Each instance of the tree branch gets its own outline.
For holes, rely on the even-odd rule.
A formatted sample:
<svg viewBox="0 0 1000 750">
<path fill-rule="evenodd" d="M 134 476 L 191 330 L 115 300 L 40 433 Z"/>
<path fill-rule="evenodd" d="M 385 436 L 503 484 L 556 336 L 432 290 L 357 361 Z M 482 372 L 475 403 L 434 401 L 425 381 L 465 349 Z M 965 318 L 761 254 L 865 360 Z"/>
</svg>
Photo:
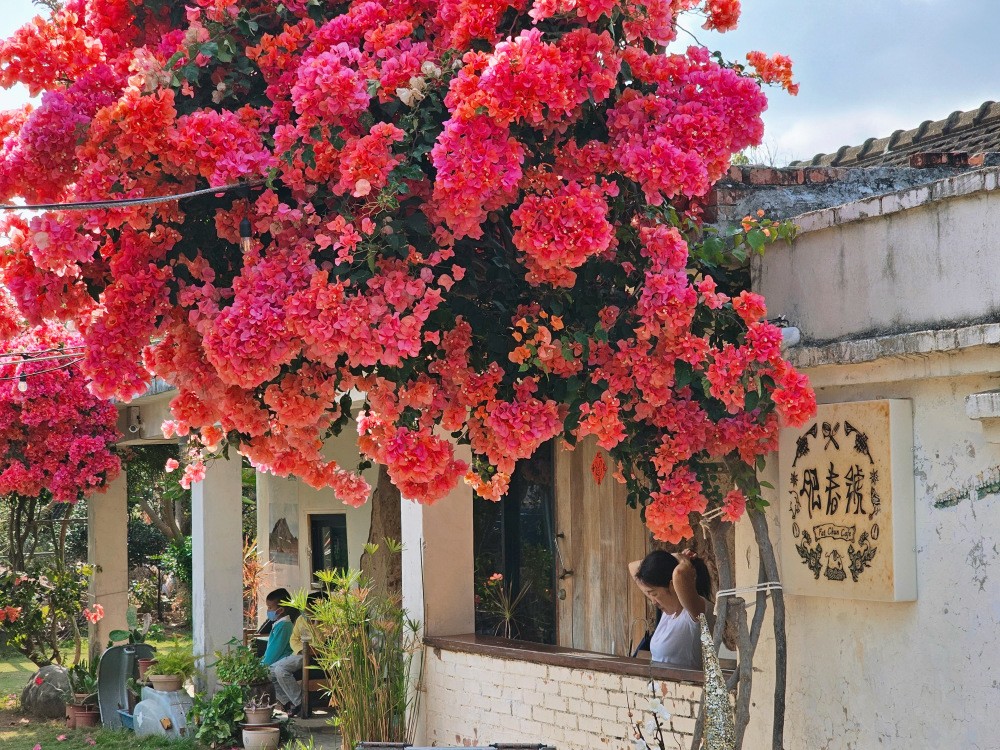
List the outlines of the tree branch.
<svg viewBox="0 0 1000 750">
<path fill-rule="evenodd" d="M 775 750 L 782 750 L 786 695 L 787 665 L 787 645 L 785 625 L 785 609 L 782 589 L 777 589 L 771 592 L 774 608 L 773 618 L 775 642 L 775 679 L 773 717 L 772 746 Z M 774 581 L 780 580 L 774 549 L 770 539 L 766 517 L 760 511 L 751 511 L 749 514 L 759 549 L 761 562 L 769 580 Z"/>
</svg>

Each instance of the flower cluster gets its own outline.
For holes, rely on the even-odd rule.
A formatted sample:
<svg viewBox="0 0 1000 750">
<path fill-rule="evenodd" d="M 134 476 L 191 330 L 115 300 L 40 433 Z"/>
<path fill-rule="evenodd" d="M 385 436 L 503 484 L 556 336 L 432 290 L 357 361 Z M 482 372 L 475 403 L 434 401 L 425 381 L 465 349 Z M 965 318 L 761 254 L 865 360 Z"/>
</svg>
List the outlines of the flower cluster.
<svg viewBox="0 0 1000 750">
<path fill-rule="evenodd" d="M 762 140 L 763 82 L 793 86 L 787 58 L 750 55 L 758 74 L 721 62 L 701 46 L 666 54 L 685 13 L 701 14 L 708 29 L 729 30 L 738 22 L 739 0 L 443 0 L 351 0 L 338 4 L 284 0 L 194 0 L 178 13 L 175 4 L 134 0 L 68 0 L 0 44 L 0 84 L 24 83 L 41 98 L 32 107 L 0 115 L 0 197 L 72 201 L 164 194 L 239 181 L 247 190 L 172 203 L 7 218 L 0 243 L 0 337 L 16 336 L 20 320 L 70 322 L 88 348 L 81 367 L 98 397 L 134 398 L 157 375 L 177 388 L 165 434 L 188 435 L 191 452 L 180 480 L 186 487 L 204 477 L 205 459 L 230 442 L 259 469 L 330 489 L 351 506 L 365 502 L 371 490 L 362 478 L 324 456 L 324 440 L 349 424 L 353 400 L 364 400 L 357 445 L 364 457 L 381 462 L 406 497 L 428 503 L 445 496 L 463 477 L 482 495 L 496 500 L 506 492 L 516 463 L 553 438 L 597 439 L 659 538 L 690 535 L 690 515 L 718 507 L 734 520 L 754 494 L 725 498 L 706 468 L 721 462 L 749 466 L 775 443 L 779 424 L 801 424 L 815 406 L 807 381 L 780 357 L 781 333 L 764 320 L 764 301 L 702 267 L 698 201 L 727 170 L 731 155 Z M 62 463 L 6 448 L 0 491 L 49 488 L 66 500 L 99 487 L 118 469 L 103 429 L 65 430 L 51 441 Z M 81 396 L 56 406 L 33 393 L 30 413 L 87 412 L 92 425 L 111 413 Z M 765 220 L 737 228 L 755 248 L 788 234 Z M 9 413 L 26 401 L 11 387 L 0 385 Z M 456 458 L 455 442 L 470 446 L 472 461 Z"/>
<path fill-rule="evenodd" d="M 86 380 L 75 365 L 55 369 L 58 365 L 72 363 L 72 356 L 64 355 L 63 359 L 22 362 L 17 358 L 5 357 L 0 368 L 0 443 L 0 495 L 11 493 L 34 497 L 46 491 L 58 502 L 74 502 L 104 490 L 120 471 L 120 461 L 113 451 L 118 438 L 116 409 L 110 402 L 97 398 L 88 391 Z M 0 343 L 0 353 L 46 350 L 56 357 L 64 347 L 78 345 L 82 339 L 56 324 L 46 323 Z"/>
<path fill-rule="evenodd" d="M 773 84 L 778 84 L 792 95 L 798 95 L 799 85 L 793 82 L 792 61 L 788 56 L 778 54 L 768 57 L 765 53 L 758 51 L 753 51 L 747 54 L 747 60 L 764 83 Z"/>
</svg>

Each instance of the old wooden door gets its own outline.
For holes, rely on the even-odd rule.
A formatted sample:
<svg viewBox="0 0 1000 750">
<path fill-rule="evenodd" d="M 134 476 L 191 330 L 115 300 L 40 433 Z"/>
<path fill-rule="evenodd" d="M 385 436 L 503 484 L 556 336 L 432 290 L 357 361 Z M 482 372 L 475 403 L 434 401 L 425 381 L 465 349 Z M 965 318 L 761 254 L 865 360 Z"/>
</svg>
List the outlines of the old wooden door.
<svg viewBox="0 0 1000 750">
<path fill-rule="evenodd" d="M 558 645 L 609 654 L 628 655 L 630 647 L 641 638 L 645 629 L 646 607 L 644 598 L 632 582 L 627 570 L 628 561 L 642 558 L 647 548 L 647 535 L 638 511 L 626 505 L 624 487 L 611 476 L 614 469 L 611 459 L 590 436 L 571 452 L 557 447 L 555 455 L 557 559 L 557 593 Z"/>
</svg>

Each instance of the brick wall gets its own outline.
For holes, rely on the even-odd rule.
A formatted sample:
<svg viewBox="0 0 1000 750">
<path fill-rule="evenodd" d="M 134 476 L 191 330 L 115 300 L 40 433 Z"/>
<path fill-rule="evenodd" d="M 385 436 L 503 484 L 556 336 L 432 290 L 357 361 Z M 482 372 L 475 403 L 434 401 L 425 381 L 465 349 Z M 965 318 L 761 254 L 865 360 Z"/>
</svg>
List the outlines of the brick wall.
<svg viewBox="0 0 1000 750">
<path fill-rule="evenodd" d="M 425 652 L 423 704 L 427 745 L 473 745 L 500 742 L 542 742 L 563 750 L 594 750 L 600 748 L 631 750 L 629 706 L 649 695 L 648 679 L 431 648 Z M 665 694 L 664 703 L 672 715 L 666 746 L 688 747 L 694 726 L 703 686 L 684 682 L 656 683 Z"/>
</svg>

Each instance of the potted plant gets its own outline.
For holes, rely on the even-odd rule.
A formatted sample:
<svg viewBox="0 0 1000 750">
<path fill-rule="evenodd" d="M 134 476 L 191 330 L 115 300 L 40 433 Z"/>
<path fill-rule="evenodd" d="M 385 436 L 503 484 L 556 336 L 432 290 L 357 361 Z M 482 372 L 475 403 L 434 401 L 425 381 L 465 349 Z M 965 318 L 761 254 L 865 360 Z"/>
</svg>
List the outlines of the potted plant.
<svg viewBox="0 0 1000 750">
<path fill-rule="evenodd" d="M 270 697 L 271 686 L 269 669 L 260 659 L 252 649 L 233 639 L 227 645 L 227 652 L 216 652 L 217 661 L 214 665 L 218 681 L 224 684 L 241 686 L 246 688 L 250 699 L 265 696 Z"/>
<path fill-rule="evenodd" d="M 247 726 L 245 725 L 243 729 L 243 743 L 245 750 L 277 750 L 280 740 L 280 728 L 273 726 Z"/>
<path fill-rule="evenodd" d="M 229 747 L 235 743 L 238 737 L 240 724 L 245 718 L 243 707 L 245 700 L 243 689 L 237 685 L 226 685 L 209 698 L 202 692 L 194 696 L 188 718 L 192 725 L 196 727 L 195 738 L 198 742 L 209 747 Z"/>
<path fill-rule="evenodd" d="M 98 685 L 96 671 L 96 664 L 92 666 L 86 661 L 81 661 L 71 667 L 68 671 L 68 676 L 74 704 L 78 706 L 87 706 L 92 705 L 97 695 Z"/>
<path fill-rule="evenodd" d="M 337 724 L 344 748 L 355 748 L 369 741 L 380 747 L 388 743 L 411 743 L 415 728 L 413 721 L 419 693 L 410 688 L 419 678 L 420 661 L 414 658 L 421 648 L 417 633 L 419 625 L 409 617 L 398 594 L 387 593 L 374 586 L 369 578 L 357 570 L 341 571 L 318 571 L 317 576 L 326 588 L 328 597 L 310 609 L 310 621 L 314 634 L 311 644 L 317 663 L 326 672 L 331 700 L 338 708 Z M 399 554 L 401 545 L 386 539 L 385 554 Z M 380 545 L 368 544 L 364 549 L 371 554 L 379 553 Z M 298 599 L 292 605 L 304 608 L 306 602 Z"/>
<path fill-rule="evenodd" d="M 100 713 L 97 707 L 92 705 L 86 705 L 82 706 L 77 706 L 74 718 L 75 729 L 97 726 L 100 722 Z"/>
<path fill-rule="evenodd" d="M 269 696 L 263 695 L 256 695 L 250 697 L 243 708 L 246 718 L 246 725 L 263 725 L 270 724 L 273 716 L 274 706 Z"/>
<path fill-rule="evenodd" d="M 92 666 L 86 661 L 81 661 L 71 667 L 68 671 L 70 690 L 66 696 L 67 700 L 67 727 L 76 728 L 96 726 L 100 720 L 100 714 L 95 704 L 98 688 L 96 669 L 96 664 Z"/>
<path fill-rule="evenodd" d="M 141 695 L 141 690 L 142 686 L 136 678 L 131 677 L 126 680 L 127 700 L 127 712 L 132 715 Z"/>
<path fill-rule="evenodd" d="M 147 670 L 146 675 L 155 690 L 169 692 L 179 690 L 185 681 L 193 677 L 196 672 L 196 658 L 194 654 L 182 647 L 175 641 L 174 647 L 158 656 L 155 662 Z"/>
<path fill-rule="evenodd" d="M 114 629 L 109 634 L 108 648 L 118 643 L 132 645 L 144 643 L 148 637 L 162 634 L 163 630 L 159 625 L 154 625 L 150 614 L 146 613 L 140 618 L 135 607 L 129 607 L 126 612 L 126 622 L 129 629 Z"/>
</svg>

